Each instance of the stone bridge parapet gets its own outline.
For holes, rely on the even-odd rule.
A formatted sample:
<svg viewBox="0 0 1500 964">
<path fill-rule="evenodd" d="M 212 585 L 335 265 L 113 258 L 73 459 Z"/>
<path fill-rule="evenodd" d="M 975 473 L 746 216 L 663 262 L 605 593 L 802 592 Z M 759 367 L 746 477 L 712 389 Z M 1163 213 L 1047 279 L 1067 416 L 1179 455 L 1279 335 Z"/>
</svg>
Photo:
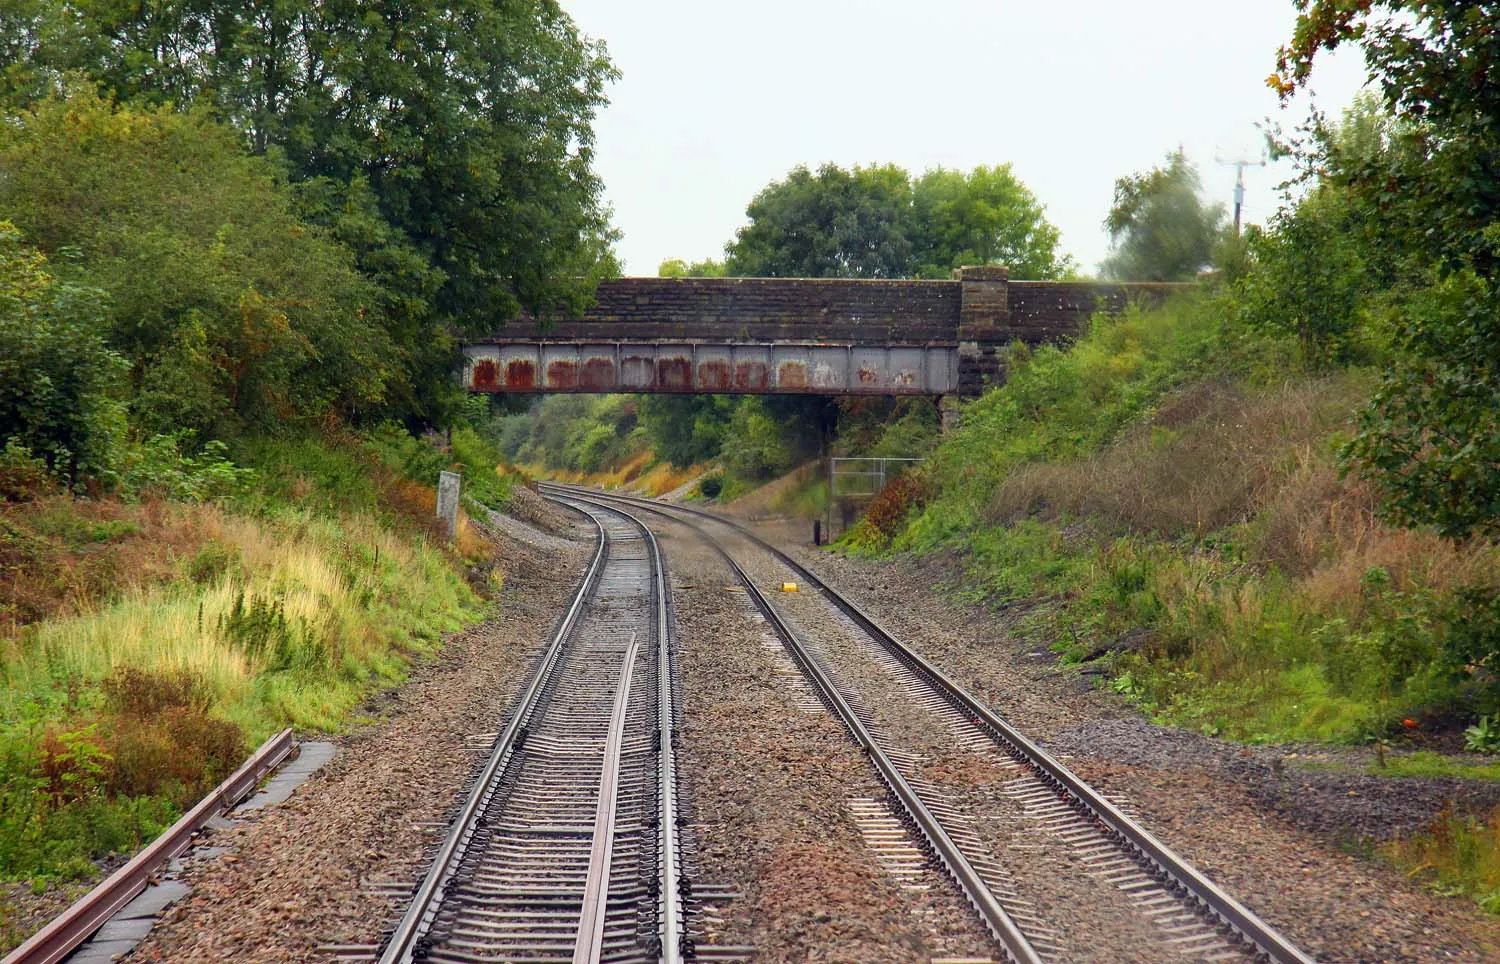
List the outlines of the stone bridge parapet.
<svg viewBox="0 0 1500 964">
<path fill-rule="evenodd" d="M 1038 344 L 1074 337 L 1094 311 L 1118 312 L 1134 300 L 1159 301 L 1185 285 L 1012 282 L 1003 267 L 960 268 L 952 281 L 728 278 L 621 278 L 600 283 L 594 305 L 580 317 L 543 325 L 527 318 L 512 322 L 492 336 L 465 344 L 464 385 L 474 392 L 674 392 L 974 395 L 1003 379 L 1000 350 L 1014 340 Z"/>
</svg>

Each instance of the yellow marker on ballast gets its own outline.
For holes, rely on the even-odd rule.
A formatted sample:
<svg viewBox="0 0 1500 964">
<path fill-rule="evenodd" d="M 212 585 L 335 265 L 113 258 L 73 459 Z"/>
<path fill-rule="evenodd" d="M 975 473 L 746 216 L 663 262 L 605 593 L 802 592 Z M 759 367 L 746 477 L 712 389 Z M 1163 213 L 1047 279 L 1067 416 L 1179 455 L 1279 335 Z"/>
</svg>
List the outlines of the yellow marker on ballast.
<svg viewBox="0 0 1500 964">
<path fill-rule="evenodd" d="M 799 591 L 797 583 L 792 582 L 783 582 L 781 585 L 781 591 L 785 593 L 794 593 Z"/>
</svg>

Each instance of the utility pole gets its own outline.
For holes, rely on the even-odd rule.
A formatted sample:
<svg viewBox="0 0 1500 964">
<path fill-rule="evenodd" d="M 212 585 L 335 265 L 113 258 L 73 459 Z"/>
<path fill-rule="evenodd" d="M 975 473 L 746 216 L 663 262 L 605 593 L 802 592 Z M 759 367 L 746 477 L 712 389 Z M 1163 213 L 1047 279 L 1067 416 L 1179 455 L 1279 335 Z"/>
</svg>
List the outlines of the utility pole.
<svg viewBox="0 0 1500 964">
<path fill-rule="evenodd" d="M 1243 159 L 1229 160 L 1217 157 L 1216 162 L 1222 165 L 1232 165 L 1236 168 L 1237 176 L 1234 195 L 1234 227 L 1235 235 L 1239 237 L 1241 230 L 1242 210 L 1245 188 L 1243 175 L 1246 167 L 1263 167 L 1267 163 L 1264 157 L 1259 160 L 1247 160 Z"/>
</svg>

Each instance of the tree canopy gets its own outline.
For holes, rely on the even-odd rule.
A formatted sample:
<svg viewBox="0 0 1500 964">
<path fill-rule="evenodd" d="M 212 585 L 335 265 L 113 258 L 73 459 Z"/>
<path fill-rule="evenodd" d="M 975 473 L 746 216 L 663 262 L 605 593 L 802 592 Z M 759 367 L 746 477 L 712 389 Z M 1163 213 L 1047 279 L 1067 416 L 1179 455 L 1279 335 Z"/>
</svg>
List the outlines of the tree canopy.
<svg viewBox="0 0 1500 964">
<path fill-rule="evenodd" d="M 488 331 L 525 311 L 540 316 L 582 310 L 597 278 L 619 272 L 593 158 L 593 118 L 615 73 L 601 44 L 583 38 L 556 0 L 463 0 L 459 3 L 172 0 L 143 4 L 98 0 L 17 0 L 0 8 L 0 215 L 15 224 L 16 244 L 32 245 L 64 291 L 95 291 L 96 307 L 78 316 L 102 351 L 128 366 L 120 391 L 135 430 L 190 432 L 198 440 L 291 425 L 398 418 L 411 427 L 451 423 L 464 410 L 453 373 L 460 337 Z M 37 450 L 59 465 L 76 466 L 79 451 L 58 443 Z M 92 349 L 65 331 L 63 341 L 86 352 Z M 27 317 L 52 317 L 34 306 Z"/>
<path fill-rule="evenodd" d="M 1400 522 L 1433 526 L 1447 535 L 1500 534 L 1500 332 L 1500 130 L 1500 33 L 1489 5 L 1448 1 L 1376 0 L 1361 3 L 1304 0 L 1291 42 L 1282 50 L 1270 84 L 1285 98 L 1305 83 L 1319 54 L 1348 43 L 1360 46 L 1389 120 L 1352 139 L 1326 123 L 1316 121 L 1303 151 L 1322 184 L 1341 196 L 1357 229 L 1346 237 L 1390 284 L 1363 306 L 1376 319 L 1394 353 L 1348 452 L 1382 490 L 1387 511 Z"/>
<path fill-rule="evenodd" d="M 1180 149 L 1167 155 L 1165 166 L 1119 178 L 1115 182 L 1113 203 L 1104 223 L 1111 237 L 1112 251 L 1102 266 L 1106 276 L 1123 281 L 1191 281 L 1202 268 L 1208 265 L 1223 228 L 1224 206 L 1203 203 L 1198 172 Z"/>
<path fill-rule="evenodd" d="M 1042 206 L 1006 165 L 979 168 L 967 173 L 936 168 L 916 179 L 896 164 L 845 169 L 828 163 L 815 172 L 800 166 L 756 195 L 747 208 L 749 222 L 726 247 L 726 271 L 734 276 L 888 278 L 947 277 L 953 268 L 967 264 L 1004 263 L 1015 277 L 1046 279 L 1067 273 L 1071 263 L 1059 251 L 1060 232 L 1046 220 Z"/>
<path fill-rule="evenodd" d="M 203 438 L 223 435 L 242 425 L 268 426 L 335 413 L 351 418 L 380 406 L 390 385 L 403 379 L 400 353 L 383 327 L 375 289 L 356 269 L 352 256 L 323 230 L 303 224 L 294 214 L 292 197 L 273 165 L 243 152 L 234 133 L 212 121 L 204 111 L 117 108 L 89 92 L 66 98 L 49 98 L 0 131 L 0 207 L 41 250 L 60 258 L 53 271 L 106 294 L 108 307 L 98 322 L 99 336 L 131 364 L 133 422 L 155 431 L 197 430 Z"/>
</svg>

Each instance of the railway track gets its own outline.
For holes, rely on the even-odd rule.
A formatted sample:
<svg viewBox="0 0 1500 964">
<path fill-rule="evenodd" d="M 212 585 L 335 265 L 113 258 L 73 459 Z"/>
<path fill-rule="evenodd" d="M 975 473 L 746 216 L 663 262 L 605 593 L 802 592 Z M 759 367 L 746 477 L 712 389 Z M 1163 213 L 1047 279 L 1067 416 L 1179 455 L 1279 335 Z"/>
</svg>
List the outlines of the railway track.
<svg viewBox="0 0 1500 964">
<path fill-rule="evenodd" d="M 1013 772 L 1004 790 L 1072 862 L 1119 892 L 1132 913 L 1151 923 L 1151 938 L 1175 959 L 1213 961 L 1269 960 L 1284 964 L 1311 964 L 1312 959 L 1159 841 L 1113 802 L 1083 781 L 911 648 L 785 553 L 735 524 L 696 509 L 569 487 L 545 485 L 549 497 L 642 508 L 694 531 L 717 549 L 827 705 L 841 719 L 884 779 L 899 813 L 980 914 L 1010 961 L 1045 962 L 1057 954 L 1057 931 L 1036 916 L 1014 891 L 999 856 L 988 851 L 962 811 L 921 778 L 920 762 L 884 737 L 857 693 L 829 665 L 837 655 L 805 639 L 759 588 L 757 582 L 725 547 L 725 541 L 741 541 L 768 555 L 831 605 L 847 631 L 866 650 L 859 658 L 871 661 L 960 744 L 994 753 Z M 710 533 L 702 522 L 722 528 Z"/>
<path fill-rule="evenodd" d="M 382 964 L 401 962 L 678 962 L 685 951 L 673 738 L 675 705 L 665 582 L 659 550 L 648 528 L 619 508 L 562 500 L 594 522 L 599 543 L 582 583 L 404 915 L 383 947 Z"/>
</svg>

